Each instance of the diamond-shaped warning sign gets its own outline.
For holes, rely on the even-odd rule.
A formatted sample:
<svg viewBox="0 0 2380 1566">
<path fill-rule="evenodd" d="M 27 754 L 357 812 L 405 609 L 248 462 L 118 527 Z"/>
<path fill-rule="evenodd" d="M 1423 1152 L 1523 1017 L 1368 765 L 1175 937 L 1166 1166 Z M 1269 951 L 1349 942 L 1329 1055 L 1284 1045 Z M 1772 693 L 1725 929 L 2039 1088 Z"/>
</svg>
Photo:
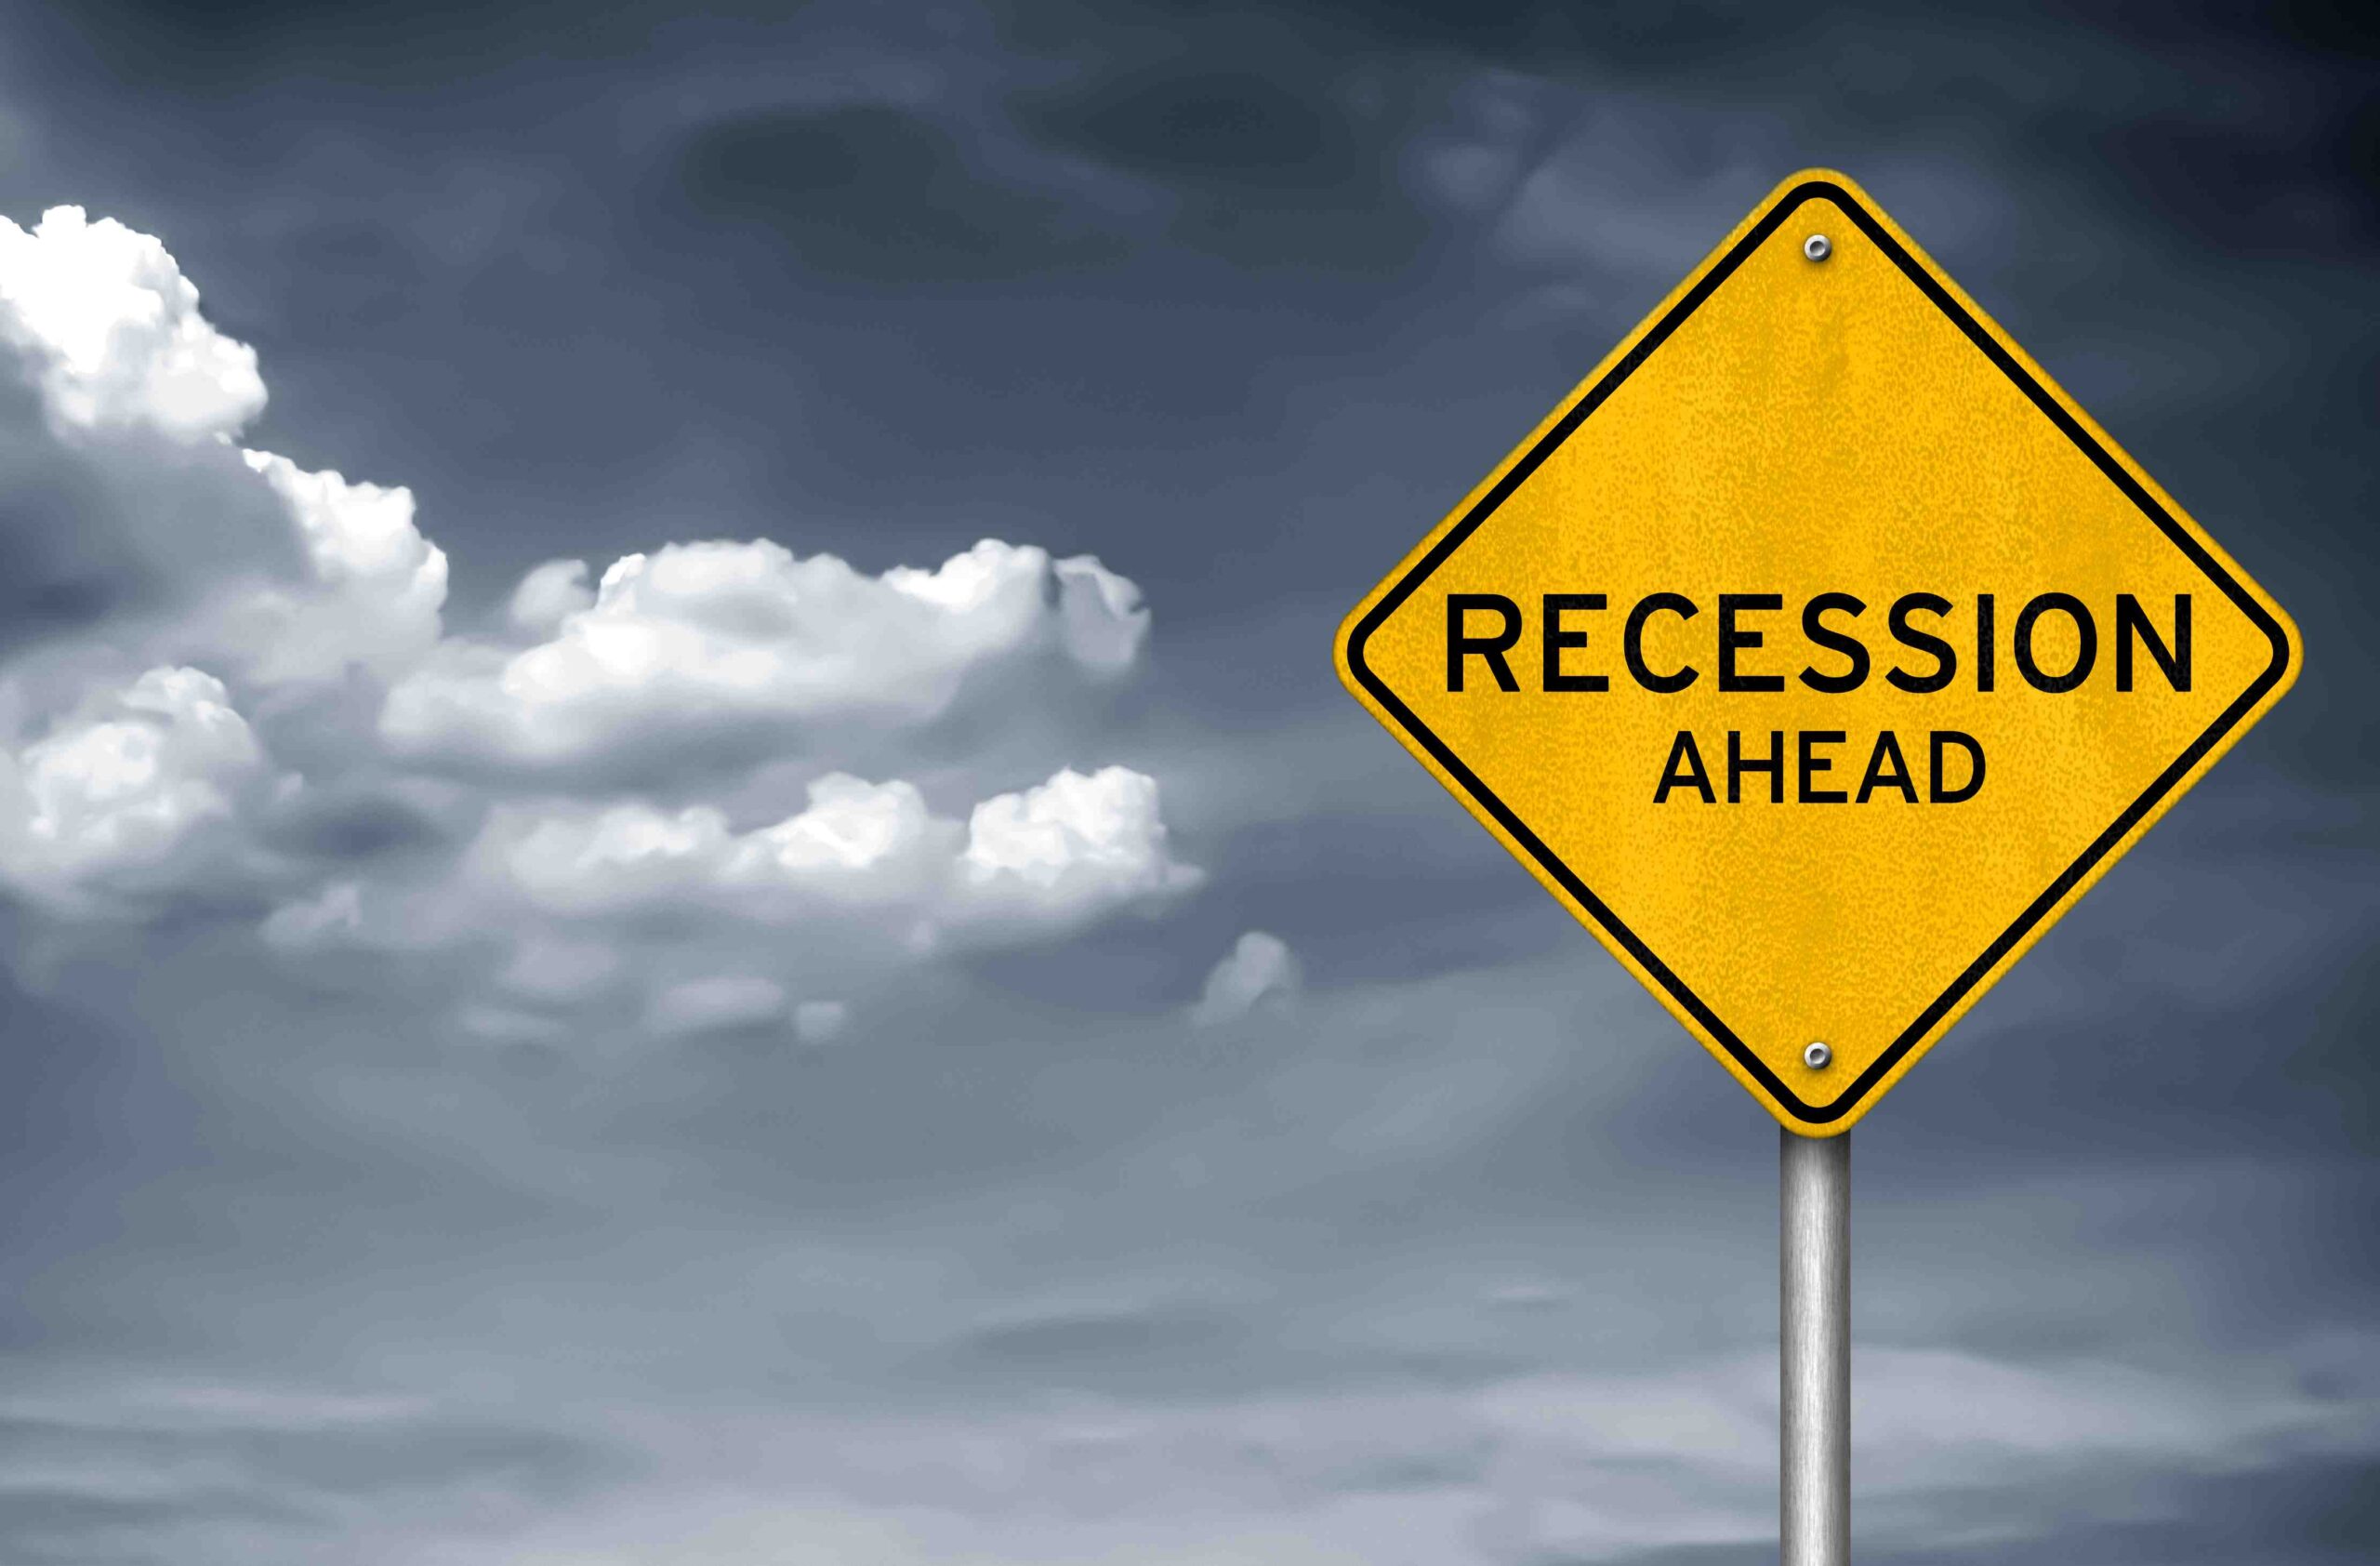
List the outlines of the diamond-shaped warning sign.
<svg viewBox="0 0 2380 1566">
<path fill-rule="evenodd" d="M 1816 1136 L 1845 1130 L 2287 688 L 2297 670 L 2297 634 L 2279 607 L 1846 178 L 1819 170 L 1786 181 L 1351 614 L 1339 635 L 1339 668 L 1350 688 L 1787 1127 Z"/>
</svg>

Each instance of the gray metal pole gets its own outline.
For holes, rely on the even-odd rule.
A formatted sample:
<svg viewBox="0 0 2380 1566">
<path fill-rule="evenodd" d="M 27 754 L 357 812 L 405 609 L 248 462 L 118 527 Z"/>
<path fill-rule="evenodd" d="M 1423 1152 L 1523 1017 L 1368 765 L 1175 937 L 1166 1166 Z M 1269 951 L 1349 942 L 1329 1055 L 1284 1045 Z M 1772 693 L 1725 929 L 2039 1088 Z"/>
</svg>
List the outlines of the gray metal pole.
<svg viewBox="0 0 2380 1566">
<path fill-rule="evenodd" d="M 1849 1556 L 1849 1135 L 1814 1139 L 1781 1132 L 1781 1529 L 1783 1566 L 1847 1566 Z"/>
</svg>

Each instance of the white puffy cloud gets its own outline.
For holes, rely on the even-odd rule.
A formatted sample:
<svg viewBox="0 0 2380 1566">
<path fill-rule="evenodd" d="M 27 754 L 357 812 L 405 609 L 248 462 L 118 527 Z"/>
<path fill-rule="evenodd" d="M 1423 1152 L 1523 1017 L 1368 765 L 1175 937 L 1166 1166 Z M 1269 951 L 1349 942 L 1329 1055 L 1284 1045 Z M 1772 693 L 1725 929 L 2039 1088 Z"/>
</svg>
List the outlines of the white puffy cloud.
<svg viewBox="0 0 2380 1566">
<path fill-rule="evenodd" d="M 541 638 L 554 635 L 567 617 L 593 607 L 595 593 L 588 582 L 588 567 L 583 559 L 560 559 L 541 564 L 524 575 L 508 604 L 508 620 L 516 630 Z"/>
<path fill-rule="evenodd" d="M 422 531 L 411 489 L 310 469 L 237 440 L 267 397 L 252 350 L 215 330 L 169 252 L 151 236 L 60 206 L 32 229 L 0 227 L 0 538 L 20 564 L 0 598 L 0 890 L 102 946 L 166 909 L 250 920 L 261 951 L 311 963 L 324 982 L 403 989 L 433 974 L 442 1014 L 473 1038 L 567 1043 L 606 1028 L 667 1037 L 765 1023 L 816 1043 L 844 1028 L 851 1001 L 936 955 L 1057 937 L 1114 911 L 1159 908 L 1200 881 L 1170 850 L 1154 780 L 1123 768 L 1072 772 L 945 816 L 902 778 L 918 729 L 953 715 L 931 738 L 933 790 L 966 790 L 970 737 L 997 734 L 1007 771 L 1037 729 L 1014 720 L 1131 669 L 1150 629 L 1138 588 L 1094 560 L 988 539 L 931 569 L 863 570 L 769 541 L 669 543 L 617 560 L 591 584 L 587 562 L 555 559 L 527 572 L 482 636 L 448 633 L 449 557 Z M 805 808 L 754 826 L 752 800 L 780 801 L 787 751 L 815 766 L 865 766 L 883 782 L 832 770 L 811 784 Z M 677 789 L 664 803 L 618 792 L 628 777 Z"/>
<path fill-rule="evenodd" d="M 266 589 L 240 609 L 256 678 L 271 683 L 337 678 L 351 661 L 390 676 L 419 661 L 439 641 L 448 575 L 447 558 L 416 526 L 411 491 L 349 481 L 336 471 L 310 472 L 270 452 L 245 451 L 243 458 L 284 506 L 301 538 L 312 577 L 305 591 Z"/>
<path fill-rule="evenodd" d="M 126 689 L 98 694 L 74 716 L 18 750 L 0 752 L 0 875 L 11 888 L 61 911 L 119 912 L 141 898 L 250 873 L 265 861 L 247 832 L 253 812 L 269 799 L 271 771 L 254 733 L 216 677 L 188 668 L 158 668 L 144 672 Z"/>
<path fill-rule="evenodd" d="M 483 871 L 542 911 L 564 917 L 622 916 L 700 904 L 769 923 L 866 917 L 912 949 L 933 949 L 953 935 L 972 943 L 993 944 L 1074 924 L 1126 905 L 1156 906 L 1199 884 L 1202 873 L 1172 857 L 1154 779 L 1113 765 L 1088 776 L 1064 769 L 1036 788 L 983 801 L 965 824 L 932 814 L 918 788 L 901 779 L 879 784 L 836 773 L 811 783 L 807 809 L 771 825 L 739 832 L 711 805 L 665 811 L 636 801 L 602 806 L 503 807 L 492 816 L 472 855 Z"/>
<path fill-rule="evenodd" d="M 550 769 L 591 764 L 725 732 L 745 740 L 839 723 L 902 726 L 931 721 L 949 709 L 971 674 L 1046 656 L 1094 675 L 1118 674 L 1136 659 L 1149 622 L 1135 587 L 1087 557 L 1055 562 L 1040 548 L 985 540 L 931 572 L 901 566 L 869 577 L 832 554 L 799 556 L 774 541 L 680 543 L 619 559 L 603 573 L 591 602 L 574 607 L 569 562 L 538 568 L 514 594 L 515 625 L 552 625 L 550 637 L 525 649 L 456 641 L 391 691 L 380 728 L 401 753 Z"/>
<path fill-rule="evenodd" d="M 443 971 L 461 1029 L 479 1037 L 524 1039 L 634 1024 L 644 1035 L 666 1038 L 762 1024 L 789 1027 L 803 1043 L 826 1042 L 847 1025 L 851 1002 L 901 984 L 935 960 L 1056 939 L 1109 915 L 1161 910 L 1202 883 L 1202 872 L 1174 856 L 1153 780 L 1119 766 L 1086 775 L 1064 769 L 1039 786 L 982 801 L 964 820 L 934 812 L 914 784 L 831 774 L 809 785 L 807 807 L 773 823 L 739 829 L 718 806 L 661 807 L 645 801 L 499 801 L 454 863 L 414 880 L 361 887 L 340 879 L 282 904 L 262 922 L 267 944 L 299 962 L 339 951 L 449 958 Z"/>
<path fill-rule="evenodd" d="M 1200 1000 L 1192 1007 L 1191 1019 L 1199 1026 L 1212 1026 L 1237 1020 L 1261 1006 L 1279 1006 L 1292 1000 L 1302 987 L 1301 964 L 1285 942 L 1263 931 L 1250 931 L 1241 935 L 1232 949 L 1210 970 Z"/>
<path fill-rule="evenodd" d="M 109 220 L 89 221 L 79 207 L 54 207 L 30 231 L 0 217 L 0 545 L 10 564 L 0 585 L 0 643 L 8 646 L 103 621 L 117 642 L 142 641 L 142 663 L 190 663 L 223 670 L 206 648 L 151 644 L 129 620 L 185 608 L 239 576 L 271 577 L 302 571 L 303 554 L 282 504 L 243 464 L 230 438 L 262 408 L 266 396 L 252 351 L 216 331 L 198 311 L 198 294 L 158 241 Z"/>
<path fill-rule="evenodd" d="M 1112 765 L 1089 776 L 1064 769 L 1039 787 L 984 801 L 972 811 L 960 865 L 968 898 L 1004 915 L 1051 913 L 1125 899 L 1166 896 L 1197 886 L 1202 874 L 1170 858 L 1155 779 Z"/>
<path fill-rule="evenodd" d="M 446 587 L 446 558 L 416 527 L 410 492 L 305 471 L 270 452 L 239 450 L 232 440 L 266 404 L 254 351 L 218 331 L 200 312 L 198 292 L 157 239 L 61 206 L 29 231 L 0 218 L 0 469 L 9 486 L 0 522 L 13 566 L 0 612 L 84 626 L 112 611 L 104 633 L 143 662 L 193 664 L 239 684 L 338 680 L 356 663 L 391 679 L 437 644 Z"/>
<path fill-rule="evenodd" d="M 230 436 L 260 413 L 267 398 L 254 350 L 218 333 L 199 312 L 199 295 L 161 243 L 111 219 L 90 222 L 81 206 L 52 207 L 30 232 L 0 217 L 0 338 L 30 371 L 52 421 L 70 430 L 87 431 L 137 426 L 183 441 Z"/>
<path fill-rule="evenodd" d="M 963 819 L 933 811 L 915 784 L 831 774 L 810 783 L 806 807 L 777 821 L 743 829 L 708 803 L 668 808 L 640 799 L 497 801 L 454 860 L 370 884 L 337 877 L 276 907 L 260 924 L 267 946 L 301 963 L 341 952 L 435 962 L 463 1032 L 496 1040 L 564 1039 L 621 1029 L 660 1039 L 756 1025 L 788 1027 L 803 1043 L 830 1042 L 847 1026 L 852 1002 L 902 985 L 938 961 L 1058 939 L 1108 916 L 1159 912 L 1203 883 L 1203 872 L 1175 857 L 1153 779 L 1114 765 L 1088 775 L 1064 770 L 1036 787 L 983 800 Z"/>
<path fill-rule="evenodd" d="M 531 903 L 550 913 L 581 916 L 629 912 L 668 901 L 733 902 L 753 917 L 774 902 L 779 918 L 790 916 L 787 897 L 845 904 L 921 902 L 961 846 L 958 823 L 932 818 L 915 786 L 897 780 L 880 785 L 833 774 L 810 785 L 810 808 L 770 826 L 738 834 L 720 809 L 703 804 L 668 812 L 636 800 L 604 806 L 506 806 L 493 814 L 475 852 L 484 866 Z"/>
</svg>

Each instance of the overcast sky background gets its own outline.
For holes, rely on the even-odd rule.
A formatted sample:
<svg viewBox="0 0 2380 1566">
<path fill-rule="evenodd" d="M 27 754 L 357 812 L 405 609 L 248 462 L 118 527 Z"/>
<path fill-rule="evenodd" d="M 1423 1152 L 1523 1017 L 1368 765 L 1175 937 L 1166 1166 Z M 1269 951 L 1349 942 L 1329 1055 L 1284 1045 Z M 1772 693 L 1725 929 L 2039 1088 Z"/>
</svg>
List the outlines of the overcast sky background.
<svg viewBox="0 0 2380 1566">
<path fill-rule="evenodd" d="M 1025 1565 L 1728 1566 L 1774 1559 L 1775 1126 L 1337 685 L 1328 650 L 1337 617 L 1781 177 L 1811 164 L 1851 172 L 2294 615 L 2307 656 L 2296 690 L 1860 1126 L 1855 1209 L 1856 1534 L 1870 1562 L 2305 1566 L 2380 1558 L 2380 1003 L 2373 453 L 2380 437 L 2380 70 L 2353 8 L 1831 11 L 1822 24 L 1765 6 L 141 6 L 0 11 L 0 849 L 8 1106 L 0 1145 L 0 1561 Z"/>
</svg>

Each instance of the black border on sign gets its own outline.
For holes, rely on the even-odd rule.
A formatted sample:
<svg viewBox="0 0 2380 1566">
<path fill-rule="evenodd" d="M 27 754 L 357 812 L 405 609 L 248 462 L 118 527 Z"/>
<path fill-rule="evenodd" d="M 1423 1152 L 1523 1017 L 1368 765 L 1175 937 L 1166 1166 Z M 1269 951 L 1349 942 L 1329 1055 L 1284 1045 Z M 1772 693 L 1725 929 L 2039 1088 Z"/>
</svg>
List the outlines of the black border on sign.
<svg viewBox="0 0 2380 1566">
<path fill-rule="evenodd" d="M 1367 690 L 1650 975 L 1779 1103 L 1806 1123 L 1830 1124 L 1858 1106 L 1887 1073 L 2150 812 L 2285 674 L 2290 657 L 2289 641 L 2280 623 L 1845 189 L 1831 180 L 1810 180 L 1792 188 L 1551 428 L 1362 618 L 1346 644 L 1347 663 Z M 1363 655 L 1369 637 L 1739 267 L 1744 259 L 1806 201 L 1831 199 L 1900 271 L 2272 642 L 2273 661 L 2248 687 L 1833 1101 L 1817 1106 L 1801 1099 L 1370 670 Z"/>
</svg>

